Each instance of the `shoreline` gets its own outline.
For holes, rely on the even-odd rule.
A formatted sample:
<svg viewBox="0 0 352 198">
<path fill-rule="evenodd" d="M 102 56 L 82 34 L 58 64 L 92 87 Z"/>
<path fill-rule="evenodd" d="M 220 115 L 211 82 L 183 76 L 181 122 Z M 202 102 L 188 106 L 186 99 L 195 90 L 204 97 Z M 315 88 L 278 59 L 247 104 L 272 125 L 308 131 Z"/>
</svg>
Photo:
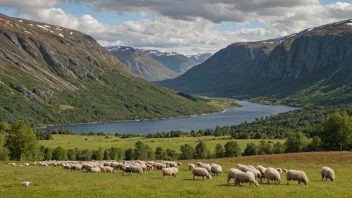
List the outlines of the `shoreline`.
<svg viewBox="0 0 352 198">
<path fill-rule="evenodd" d="M 151 119 L 135 120 L 121 120 L 115 121 L 97 122 L 80 123 L 61 125 L 50 125 L 36 128 L 36 130 L 44 129 L 48 129 L 58 127 L 70 126 L 83 125 L 98 124 L 111 123 L 115 123 L 134 122 L 138 122 L 149 121 L 166 120 L 180 118 L 189 118 L 201 116 L 212 115 L 220 114 L 225 113 L 230 109 L 244 108 L 242 107 L 237 107 L 235 108 L 230 108 L 217 112 L 212 113 L 200 114 L 185 116 L 178 116 L 174 117 L 158 118 Z"/>
</svg>

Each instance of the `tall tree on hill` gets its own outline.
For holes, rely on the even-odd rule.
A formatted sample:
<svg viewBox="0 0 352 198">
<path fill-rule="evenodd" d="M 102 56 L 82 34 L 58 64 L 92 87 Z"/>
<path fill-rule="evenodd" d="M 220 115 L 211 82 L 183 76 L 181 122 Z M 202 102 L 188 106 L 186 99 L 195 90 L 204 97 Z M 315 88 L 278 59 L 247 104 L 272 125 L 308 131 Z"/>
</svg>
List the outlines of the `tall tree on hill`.
<svg viewBox="0 0 352 198">
<path fill-rule="evenodd" d="M 323 146 L 325 150 L 346 150 L 352 143 L 352 120 L 350 116 L 345 112 L 342 114 L 336 112 L 328 118 L 323 124 L 323 131 L 321 135 L 322 143 L 323 141 Z"/>
<path fill-rule="evenodd" d="M 237 141 L 230 141 L 225 144 L 225 157 L 236 157 L 241 156 L 241 149 L 238 144 Z"/>
<path fill-rule="evenodd" d="M 204 141 L 201 141 L 196 145 L 195 150 L 195 154 L 198 159 L 206 159 L 210 157 L 210 153 Z"/>
</svg>

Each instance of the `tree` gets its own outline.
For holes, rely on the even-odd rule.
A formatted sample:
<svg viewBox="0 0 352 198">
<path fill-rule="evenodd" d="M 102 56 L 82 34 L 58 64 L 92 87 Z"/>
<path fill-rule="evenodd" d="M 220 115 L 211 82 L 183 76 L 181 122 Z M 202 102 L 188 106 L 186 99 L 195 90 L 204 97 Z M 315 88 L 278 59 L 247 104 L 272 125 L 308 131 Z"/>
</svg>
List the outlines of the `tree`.
<svg viewBox="0 0 352 198">
<path fill-rule="evenodd" d="M 5 146 L 9 150 L 10 154 L 10 158 L 13 160 L 31 160 L 35 158 L 39 153 L 39 147 L 34 130 L 28 127 L 27 127 L 25 123 L 21 121 L 22 122 L 17 122 L 12 125 L 11 129 L 6 130 L 8 135 L 5 142 Z"/>
<path fill-rule="evenodd" d="M 323 149 L 328 150 L 345 150 L 351 145 L 352 127 L 352 121 L 350 116 L 345 112 L 342 114 L 336 112 L 328 118 L 323 124 L 323 130 L 321 135 L 321 139 L 323 144 Z"/>
<path fill-rule="evenodd" d="M 50 148 L 46 148 L 44 152 L 44 160 L 52 160 L 53 156 L 52 158 L 53 154 L 52 156 L 53 150 Z"/>
<path fill-rule="evenodd" d="M 237 157 L 241 155 L 241 149 L 238 144 L 237 141 L 230 141 L 225 144 L 225 157 Z"/>
<path fill-rule="evenodd" d="M 104 151 L 104 155 L 103 159 L 106 160 L 110 160 L 111 158 L 110 159 L 110 154 L 109 149 L 105 149 Z"/>
<path fill-rule="evenodd" d="M 215 153 L 214 151 L 215 155 L 215 158 L 223 158 L 224 156 L 224 151 L 225 153 L 224 148 L 220 143 L 216 145 L 215 148 Z"/>
<path fill-rule="evenodd" d="M 288 153 L 296 152 L 300 152 L 305 150 L 308 144 L 308 141 L 306 135 L 299 131 L 297 132 L 291 133 L 286 140 L 285 144 L 285 152 Z"/>
<path fill-rule="evenodd" d="M 155 159 L 160 160 L 161 160 L 165 159 L 166 155 L 166 153 L 162 147 L 160 146 L 158 146 L 155 151 Z"/>
<path fill-rule="evenodd" d="M 248 156 L 257 155 L 257 148 L 255 144 L 253 143 L 247 143 L 247 145 L 244 151 L 243 156 Z"/>
<path fill-rule="evenodd" d="M 81 159 L 79 160 L 86 161 L 90 161 L 92 158 L 92 154 L 93 154 L 91 150 L 87 149 L 86 149 L 82 151 L 81 154 Z"/>
<path fill-rule="evenodd" d="M 261 140 L 258 146 L 257 151 L 258 154 L 261 155 L 271 154 L 272 152 L 272 144 L 267 142 L 268 141 L 262 140 Z"/>
<path fill-rule="evenodd" d="M 67 152 L 68 160 L 75 161 L 76 159 L 76 155 L 75 150 L 71 149 L 68 149 Z"/>
<path fill-rule="evenodd" d="M 52 158 L 53 160 L 64 161 L 68 159 L 67 153 L 66 149 L 65 149 L 60 146 L 56 148 L 55 148 L 52 153 Z"/>
<path fill-rule="evenodd" d="M 180 159 L 193 159 L 195 156 L 195 149 L 192 145 L 188 144 L 181 145 L 181 149 L 180 147 L 181 152 Z"/>
<path fill-rule="evenodd" d="M 309 151 L 321 151 L 322 149 L 322 142 L 320 137 L 316 136 L 315 135 L 312 139 L 311 143 L 308 146 Z"/>
<path fill-rule="evenodd" d="M 133 154 L 134 156 L 133 151 L 133 149 L 131 148 L 127 149 L 125 151 L 125 160 L 133 160 Z"/>
<path fill-rule="evenodd" d="M 196 145 L 195 150 L 195 154 L 196 158 L 201 159 L 205 159 L 209 158 L 210 153 L 204 141 L 201 141 Z"/>
<path fill-rule="evenodd" d="M 146 160 L 153 159 L 154 157 L 154 153 L 151 148 L 147 145 L 140 141 L 139 141 L 137 142 L 136 142 L 134 151 L 133 152 L 133 158 L 136 160 Z"/>
<path fill-rule="evenodd" d="M 177 160 L 179 157 L 179 155 L 175 150 L 171 149 L 166 149 L 167 159 L 168 160 Z"/>
<path fill-rule="evenodd" d="M 8 150 L 5 146 L 5 132 L 2 132 L 1 127 L 0 125 L 0 161 L 4 161 L 8 160 L 9 151 Z"/>
<path fill-rule="evenodd" d="M 104 155 L 103 150 L 100 146 L 96 152 L 96 160 L 100 160 L 99 161 L 103 160 Z"/>
<path fill-rule="evenodd" d="M 278 142 L 276 142 L 273 147 L 272 149 L 272 153 L 276 154 L 280 154 L 285 152 L 285 147 L 282 143 Z"/>
</svg>

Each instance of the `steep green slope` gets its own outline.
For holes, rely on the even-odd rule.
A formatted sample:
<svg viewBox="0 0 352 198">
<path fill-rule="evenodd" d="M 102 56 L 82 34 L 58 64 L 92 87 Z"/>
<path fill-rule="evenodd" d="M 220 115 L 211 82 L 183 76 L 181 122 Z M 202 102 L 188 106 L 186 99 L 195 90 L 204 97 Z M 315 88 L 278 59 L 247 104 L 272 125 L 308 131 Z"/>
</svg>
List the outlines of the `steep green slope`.
<svg viewBox="0 0 352 198">
<path fill-rule="evenodd" d="M 24 120 L 34 126 L 54 124 L 65 124 L 136 119 L 145 119 L 197 114 L 218 111 L 213 107 L 207 105 L 203 102 L 190 100 L 178 94 L 174 91 L 154 85 L 132 75 L 128 71 L 127 67 L 103 48 L 92 38 L 79 32 L 55 26 L 22 19 L 18 19 L 0 15 L 0 121 L 13 122 L 17 120 Z"/>
<path fill-rule="evenodd" d="M 183 75 L 175 79 L 162 82 L 159 84 L 179 90 L 194 93 L 250 99 L 254 101 L 286 104 L 293 105 L 327 105 L 348 104 L 352 102 L 352 84 L 350 80 L 352 76 L 352 20 L 347 20 L 303 31 L 297 34 L 281 38 L 264 41 L 245 43 L 235 43 L 218 52 L 204 63 L 191 69 Z"/>
<path fill-rule="evenodd" d="M 140 50 L 131 47 L 119 46 L 113 47 L 107 47 L 106 49 L 113 55 L 121 61 L 128 67 L 129 71 L 137 76 L 145 79 L 149 81 L 157 81 L 174 78 L 178 76 L 177 72 L 172 71 Z"/>
</svg>

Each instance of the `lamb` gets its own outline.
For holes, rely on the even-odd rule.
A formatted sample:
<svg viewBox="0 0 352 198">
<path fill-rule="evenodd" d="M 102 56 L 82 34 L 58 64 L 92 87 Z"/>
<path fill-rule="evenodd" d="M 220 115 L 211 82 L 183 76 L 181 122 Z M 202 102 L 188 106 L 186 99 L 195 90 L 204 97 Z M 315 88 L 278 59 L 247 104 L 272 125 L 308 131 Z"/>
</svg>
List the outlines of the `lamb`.
<svg viewBox="0 0 352 198">
<path fill-rule="evenodd" d="M 193 181 L 197 175 L 197 177 L 203 177 L 203 180 L 205 179 L 204 177 L 209 178 L 207 179 L 211 179 L 211 176 L 207 170 L 207 169 L 201 167 L 197 167 L 193 169 L 192 172 L 194 176 L 193 177 Z"/>
<path fill-rule="evenodd" d="M 306 186 L 308 184 L 308 180 L 307 176 L 305 172 L 300 170 L 288 170 L 288 172 L 286 174 L 287 180 L 287 184 L 289 184 L 291 180 L 297 180 L 299 185 L 302 181 Z"/>
<path fill-rule="evenodd" d="M 232 168 L 228 170 L 228 174 L 227 179 L 228 185 L 231 179 L 235 179 L 233 180 L 236 181 L 235 178 L 236 178 L 236 174 L 241 173 L 242 173 L 242 171 L 238 169 L 234 168 Z"/>
<path fill-rule="evenodd" d="M 253 184 L 257 187 L 259 187 L 259 185 L 253 173 L 251 172 L 243 172 L 236 174 L 235 181 L 235 185 L 237 185 L 241 183 L 239 182 L 245 183 L 249 182 L 251 186 Z"/>
<path fill-rule="evenodd" d="M 165 176 L 171 176 L 176 177 L 176 175 L 178 171 L 179 170 L 175 167 L 170 167 L 172 168 L 163 168 L 162 170 L 163 172 L 163 176 L 165 180 Z"/>
<path fill-rule="evenodd" d="M 195 167 L 195 165 L 193 164 L 188 164 L 189 170 L 193 170 Z"/>
<path fill-rule="evenodd" d="M 219 165 L 215 164 L 211 166 L 211 172 L 213 175 L 213 176 L 217 175 L 215 176 L 222 175 L 222 167 Z"/>
<path fill-rule="evenodd" d="M 270 184 L 270 180 L 272 180 L 277 181 L 280 185 L 280 183 L 282 180 L 281 181 L 281 176 L 279 172 L 276 170 L 278 169 L 270 168 L 271 167 L 267 168 L 266 169 L 264 173 L 265 178 L 267 179 L 267 183 Z"/>
<path fill-rule="evenodd" d="M 256 169 L 261 173 L 260 182 L 262 182 L 263 177 L 265 179 L 264 173 L 265 173 L 266 168 L 260 165 L 259 165 L 255 167 L 257 168 Z"/>
<path fill-rule="evenodd" d="M 322 182 L 325 177 L 326 181 L 328 180 L 326 179 L 330 179 L 332 183 L 335 179 L 335 175 L 334 170 L 328 167 L 322 167 L 322 168 L 320 172 L 320 173 L 322 177 Z"/>
</svg>

